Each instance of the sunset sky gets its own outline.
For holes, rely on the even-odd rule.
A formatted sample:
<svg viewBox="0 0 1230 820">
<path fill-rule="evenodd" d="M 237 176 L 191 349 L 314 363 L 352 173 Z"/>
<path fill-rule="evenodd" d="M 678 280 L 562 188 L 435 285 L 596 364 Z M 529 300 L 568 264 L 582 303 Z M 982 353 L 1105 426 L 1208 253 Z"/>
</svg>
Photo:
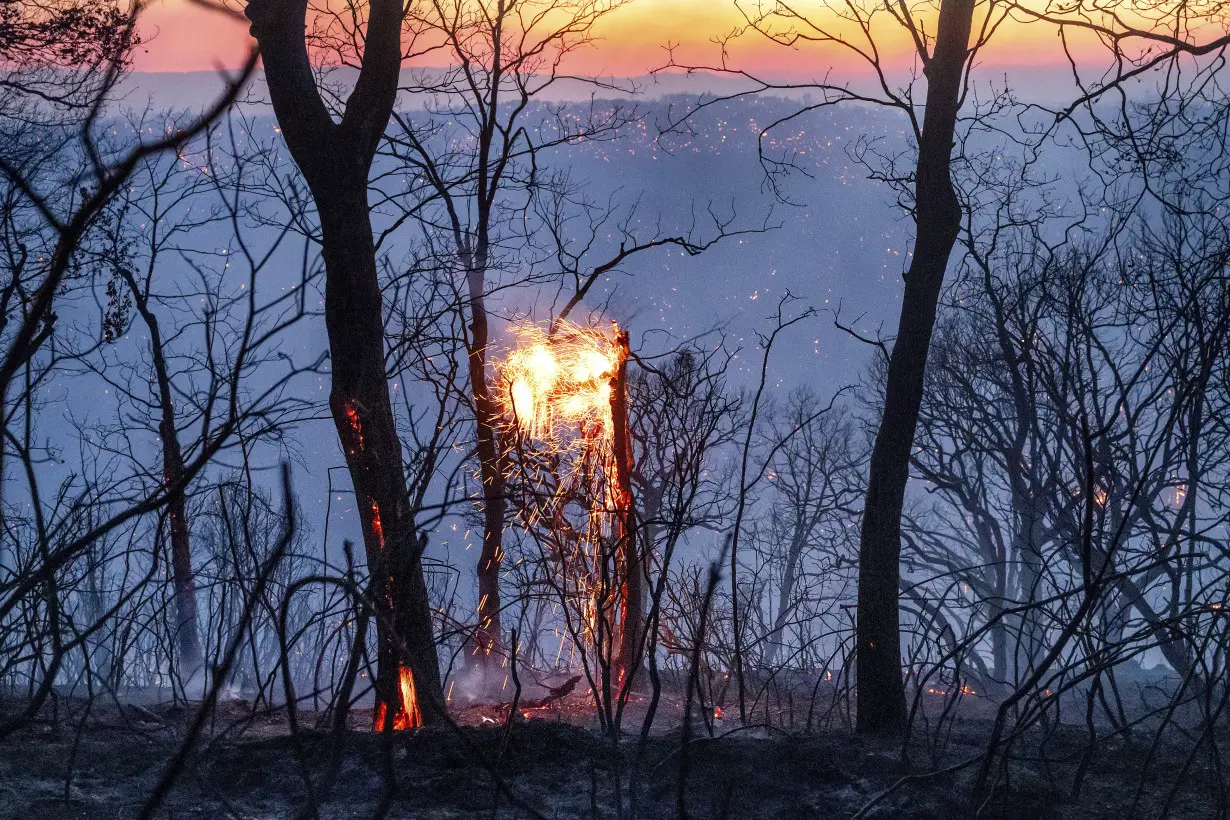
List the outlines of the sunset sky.
<svg viewBox="0 0 1230 820">
<path fill-rule="evenodd" d="M 569 70 L 590 75 L 637 76 L 664 65 L 667 43 L 677 44 L 680 57 L 694 63 L 714 63 L 720 54 L 711 38 L 730 31 L 740 19 L 732 0 L 633 0 L 602 22 L 597 46 L 575 55 Z M 162 72 L 197 71 L 238 64 L 250 43 L 244 24 L 197 7 L 186 0 L 155 0 L 143 18 L 142 29 L 147 41 L 136 61 L 137 70 Z M 731 59 L 738 67 L 780 77 L 813 78 L 823 74 L 838 57 L 835 51 L 822 52 L 813 46 L 796 52 L 767 42 L 757 35 L 747 35 L 732 48 Z M 999 30 L 992 48 L 983 53 L 984 64 L 1014 70 L 1063 65 L 1055 32 L 1044 26 L 1018 26 Z M 899 29 L 884 50 L 900 62 L 908 56 L 908 46 Z"/>
</svg>

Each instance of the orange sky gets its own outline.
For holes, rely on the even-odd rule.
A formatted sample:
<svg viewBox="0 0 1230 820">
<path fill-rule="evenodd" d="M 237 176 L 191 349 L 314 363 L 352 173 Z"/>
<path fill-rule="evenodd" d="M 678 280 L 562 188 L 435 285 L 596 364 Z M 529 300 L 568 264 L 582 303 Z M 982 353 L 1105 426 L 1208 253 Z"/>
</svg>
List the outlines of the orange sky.
<svg viewBox="0 0 1230 820">
<path fill-rule="evenodd" d="M 667 42 L 678 44 L 681 58 L 697 63 L 714 63 L 720 54 L 710 39 L 730 30 L 739 19 L 731 0 L 634 0 L 601 23 L 599 45 L 576 55 L 569 69 L 577 73 L 636 77 L 665 63 Z M 238 64 L 250 43 L 244 24 L 196 6 L 184 0 L 155 0 L 143 18 L 142 29 L 148 40 L 135 64 L 140 71 L 196 71 Z M 832 50 L 824 53 L 812 47 L 797 52 L 769 44 L 757 35 L 747 35 L 732 50 L 732 59 L 739 67 L 769 75 L 814 78 L 822 74 L 837 56 Z M 986 63 L 1006 67 L 1042 67 L 1062 64 L 1054 33 L 1043 26 L 1016 26 L 997 33 L 994 49 L 983 56 Z M 903 39 L 889 49 L 899 54 L 908 53 Z"/>
</svg>

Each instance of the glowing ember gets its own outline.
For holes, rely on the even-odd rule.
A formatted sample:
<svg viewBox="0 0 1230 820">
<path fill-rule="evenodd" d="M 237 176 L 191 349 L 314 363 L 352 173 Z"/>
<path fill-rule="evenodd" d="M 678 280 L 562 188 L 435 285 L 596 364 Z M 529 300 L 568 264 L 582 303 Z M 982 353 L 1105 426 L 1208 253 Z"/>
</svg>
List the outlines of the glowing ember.
<svg viewBox="0 0 1230 820">
<path fill-rule="evenodd" d="M 360 450 L 364 447 L 364 439 L 358 401 L 354 399 L 348 399 L 345 405 L 345 412 L 354 433 Z"/>
<path fill-rule="evenodd" d="M 407 667 L 402 667 L 400 671 L 400 677 L 401 709 L 394 715 L 392 729 L 401 730 L 422 726 L 421 712 L 417 700 L 416 688 L 412 670 Z M 386 712 L 386 704 L 380 703 L 375 716 L 375 728 L 378 732 L 384 728 Z"/>
<path fill-rule="evenodd" d="M 372 522 L 372 530 L 378 540 L 379 544 L 383 547 L 384 543 L 384 537 L 382 521 L 379 506 L 376 501 L 371 500 Z"/>
<path fill-rule="evenodd" d="M 943 696 L 953 693 L 949 689 L 932 687 L 927 689 L 927 693 Z M 962 685 L 959 689 L 960 693 L 964 695 L 975 695 L 976 691 L 966 685 Z"/>
</svg>

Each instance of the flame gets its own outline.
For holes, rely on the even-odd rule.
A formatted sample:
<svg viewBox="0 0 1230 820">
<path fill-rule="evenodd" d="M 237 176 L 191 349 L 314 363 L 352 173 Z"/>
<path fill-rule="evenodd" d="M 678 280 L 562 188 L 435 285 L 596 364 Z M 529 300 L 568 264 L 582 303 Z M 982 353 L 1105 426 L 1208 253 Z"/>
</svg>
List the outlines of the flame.
<svg viewBox="0 0 1230 820">
<path fill-rule="evenodd" d="M 950 689 L 931 687 L 927 689 L 927 693 L 944 696 L 945 696 L 953 693 Z M 960 686 L 958 691 L 964 695 L 973 695 L 977 694 L 976 691 L 971 688 L 967 685 Z"/>
<path fill-rule="evenodd" d="M 371 524 L 373 532 L 377 538 L 381 548 L 384 544 L 384 536 L 383 527 L 380 509 L 378 503 L 372 499 L 371 504 L 372 524 Z"/>
<path fill-rule="evenodd" d="M 510 353 L 500 369 L 502 382 L 508 386 L 506 401 L 508 413 L 516 427 L 527 436 L 541 441 L 561 442 L 579 427 L 597 426 L 606 438 L 612 430 L 610 410 L 610 380 L 619 366 L 619 351 L 609 336 L 602 331 L 564 322 L 550 337 L 540 327 L 526 327 L 519 334 L 518 347 Z"/>
<path fill-rule="evenodd" d="M 417 727 L 422 725 L 421 711 L 417 702 L 416 688 L 412 670 L 404 665 L 400 670 L 400 677 L 399 682 L 401 698 L 401 705 L 393 720 L 393 730 L 401 730 Z M 379 703 L 375 717 L 375 731 L 381 731 L 384 726 L 386 714 L 386 704 Z"/>
<path fill-rule="evenodd" d="M 615 481 L 613 389 L 627 358 L 626 338 L 615 325 L 614 331 L 562 322 L 549 333 L 539 326 L 526 326 L 517 333 L 517 344 L 496 368 L 506 420 L 506 441 L 510 446 L 509 474 L 514 484 L 532 488 L 530 501 L 517 512 L 524 527 L 544 542 L 557 564 L 561 586 L 582 633 L 590 640 L 611 641 L 615 627 L 610 615 L 621 608 L 617 591 L 611 589 L 600 565 L 610 557 L 610 545 L 618 539 L 621 515 L 627 504 Z"/>
<path fill-rule="evenodd" d="M 364 446 L 364 438 L 361 417 L 359 409 L 360 405 L 356 399 L 348 399 L 345 404 L 345 413 L 355 435 L 360 451 Z"/>
</svg>

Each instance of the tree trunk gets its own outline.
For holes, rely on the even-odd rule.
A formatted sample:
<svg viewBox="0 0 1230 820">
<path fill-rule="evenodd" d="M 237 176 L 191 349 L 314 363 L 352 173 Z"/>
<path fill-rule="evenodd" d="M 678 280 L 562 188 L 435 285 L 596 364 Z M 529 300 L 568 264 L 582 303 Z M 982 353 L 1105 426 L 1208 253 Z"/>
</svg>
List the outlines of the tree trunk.
<svg viewBox="0 0 1230 820">
<path fill-rule="evenodd" d="M 1030 607 L 1014 617 L 1017 641 L 1012 668 L 1006 671 L 1002 678 L 1014 684 L 1028 674 L 1044 650 L 1046 629 L 1042 611 L 1031 604 L 1038 598 L 1044 576 L 1044 562 L 1042 552 L 1042 492 L 1036 489 L 1032 492 L 1017 478 L 1012 478 L 1012 498 L 1016 529 L 1012 539 L 1010 558 L 1018 563 L 1016 597 L 1019 603 L 1030 603 Z M 1031 481 L 1030 486 L 1037 488 L 1038 481 Z"/>
<path fill-rule="evenodd" d="M 798 567 L 808 532 L 808 523 L 804 519 L 804 510 L 796 510 L 792 537 L 789 546 L 780 589 L 777 612 L 767 643 L 766 665 L 771 668 L 775 666 L 783 648 L 782 635 L 791 610 Z"/>
<path fill-rule="evenodd" d="M 444 701 L 427 592 L 421 561 L 426 539 L 418 535 L 410 503 L 386 374 L 383 305 L 367 197 L 368 174 L 395 104 L 402 54 L 400 37 L 405 8 L 400 0 L 369 0 L 361 66 L 340 123 L 335 123 L 320 98 L 305 43 L 306 0 L 251 0 L 246 11 L 260 49 L 274 111 L 288 147 L 313 194 L 320 221 L 326 277 L 325 314 L 332 364 L 330 407 L 352 482 L 364 538 L 377 626 L 376 729 L 437 722 L 444 716 Z"/>
<path fill-rule="evenodd" d="M 478 591 L 478 627 L 475 638 L 477 656 L 481 663 L 498 660 L 502 636 L 501 615 L 500 572 L 503 558 L 502 539 L 506 517 L 506 483 L 503 454 L 499 437 L 500 408 L 490 389 L 487 371 L 487 350 L 490 340 L 488 316 L 485 306 L 485 259 L 470 265 L 467 274 L 471 320 L 468 360 L 476 426 L 476 447 L 482 484 L 484 523 L 482 546 L 477 569 Z"/>
<path fill-rule="evenodd" d="M 132 292 L 134 304 L 149 332 L 151 356 L 158 395 L 160 417 L 158 428 L 162 446 L 163 476 L 166 486 L 181 487 L 168 501 L 172 575 L 176 617 L 174 643 L 181 676 L 186 682 L 204 667 L 204 659 L 199 633 L 195 580 L 192 565 L 190 530 L 186 516 L 186 488 L 182 488 L 186 471 L 178 433 L 171 381 L 157 317 L 149 308 L 148 293 L 140 289 L 133 274 L 126 272 L 124 277 Z"/>
<path fill-rule="evenodd" d="M 408 662 L 423 722 L 430 722 L 444 706 L 425 582 L 422 576 L 421 555 L 425 545 L 416 533 L 402 462 L 402 450 L 392 410 L 385 368 L 383 311 L 364 182 L 337 198 L 316 195 L 323 236 L 323 254 L 327 274 L 325 316 L 332 361 L 331 411 L 344 451 L 361 520 L 377 618 L 378 666 L 376 686 L 377 714 L 389 713 L 396 724 L 414 709 L 403 702 L 402 665 Z"/>
<path fill-rule="evenodd" d="M 204 661 L 198 628 L 198 614 L 195 581 L 191 558 L 190 532 L 187 520 L 185 495 L 181 492 L 172 497 L 168 504 L 172 565 L 176 612 L 176 647 L 181 675 L 186 681 L 203 668 Z M 182 480 L 184 467 L 177 440 L 172 447 L 168 442 L 175 440 L 163 433 L 165 476 L 168 484 L 176 484 Z"/>
<path fill-rule="evenodd" d="M 633 679 L 642 667 L 645 641 L 645 615 L 647 586 L 642 552 L 638 547 L 631 476 L 632 457 L 627 398 L 627 367 L 629 339 L 626 331 L 617 329 L 616 344 L 619 351 L 619 362 L 611 382 L 610 402 L 612 410 L 614 477 L 617 553 L 619 557 L 621 625 L 616 667 L 620 683 Z"/>
<path fill-rule="evenodd" d="M 873 446 L 861 533 L 857 618 L 857 730 L 864 733 L 897 734 L 904 729 L 906 717 L 899 624 L 900 525 L 912 449 L 923 392 L 925 367 L 945 271 L 958 234 L 961 211 L 952 185 L 950 164 L 975 1 L 971 0 L 942 0 L 934 51 L 924 70 L 928 83 L 924 121 L 918 148 L 915 202 L 917 231 L 912 260 L 906 276 L 898 332 L 889 363 L 882 420 Z"/>
</svg>

